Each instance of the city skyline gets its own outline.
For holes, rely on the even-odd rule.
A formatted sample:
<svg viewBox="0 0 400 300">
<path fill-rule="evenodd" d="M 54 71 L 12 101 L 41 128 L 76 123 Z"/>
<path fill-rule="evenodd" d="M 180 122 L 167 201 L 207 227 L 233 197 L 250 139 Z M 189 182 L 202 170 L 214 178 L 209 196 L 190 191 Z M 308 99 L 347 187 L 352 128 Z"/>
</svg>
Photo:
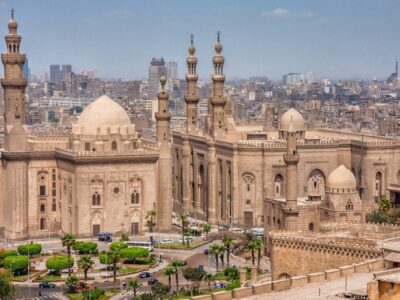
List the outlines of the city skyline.
<svg viewBox="0 0 400 300">
<path fill-rule="evenodd" d="M 177 1 L 167 4 L 161 1 L 133 2 L 114 1 L 110 3 L 102 1 L 79 3 L 79 8 L 76 1 L 45 1 L 35 2 L 18 0 L 0 2 L 0 18 L 9 20 L 11 7 L 15 9 L 24 39 L 23 52 L 29 53 L 29 62 L 33 74 L 38 75 L 43 71 L 48 72 L 50 64 L 71 64 L 77 73 L 82 69 L 97 69 L 100 77 L 132 79 L 145 78 L 152 57 L 164 57 L 166 61 L 177 61 L 181 78 L 186 72 L 185 62 L 190 36 L 193 32 L 199 61 L 198 70 L 200 78 L 208 79 L 212 72 L 212 58 L 217 30 L 221 30 L 228 79 L 255 76 L 265 76 L 280 80 L 283 74 L 293 72 L 306 73 L 313 70 L 318 77 L 360 79 L 385 78 L 394 68 L 400 42 L 392 37 L 397 21 L 395 12 L 400 8 L 400 4 L 393 1 L 337 1 L 333 2 L 305 1 L 298 3 L 287 1 L 253 1 L 250 5 L 243 1 L 220 1 L 216 3 L 205 1 L 201 3 Z"/>
</svg>

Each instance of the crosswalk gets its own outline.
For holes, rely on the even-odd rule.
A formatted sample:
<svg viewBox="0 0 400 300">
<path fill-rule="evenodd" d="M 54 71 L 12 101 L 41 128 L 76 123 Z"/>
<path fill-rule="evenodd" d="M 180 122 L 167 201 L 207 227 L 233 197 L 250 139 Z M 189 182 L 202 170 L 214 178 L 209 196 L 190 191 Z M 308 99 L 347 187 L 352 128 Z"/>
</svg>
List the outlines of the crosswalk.
<svg viewBox="0 0 400 300">
<path fill-rule="evenodd" d="M 43 295 L 39 297 L 23 298 L 17 298 L 17 300 L 51 300 L 64 300 L 68 299 L 67 297 L 60 293 L 53 293 L 55 294 L 47 295 Z"/>
<path fill-rule="evenodd" d="M 134 294 L 133 290 L 128 290 L 130 291 L 126 291 L 113 296 L 113 297 L 110 298 L 110 300 L 121 300 L 132 299 L 130 298 L 134 296 Z M 138 296 L 143 293 L 145 292 L 141 291 L 137 291 L 136 296 Z"/>
</svg>

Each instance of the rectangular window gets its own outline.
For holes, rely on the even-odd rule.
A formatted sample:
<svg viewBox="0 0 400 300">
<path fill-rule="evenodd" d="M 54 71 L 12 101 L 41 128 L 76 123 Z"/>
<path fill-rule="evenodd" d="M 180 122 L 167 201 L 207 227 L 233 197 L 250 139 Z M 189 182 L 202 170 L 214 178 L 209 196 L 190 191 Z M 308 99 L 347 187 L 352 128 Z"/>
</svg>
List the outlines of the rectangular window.
<svg viewBox="0 0 400 300">
<path fill-rule="evenodd" d="M 54 188 L 52 191 L 52 196 L 54 196 L 55 198 L 56 194 L 56 190 Z"/>
<path fill-rule="evenodd" d="M 46 219 L 45 218 L 41 218 L 40 221 L 40 230 L 45 230 L 46 228 Z"/>
<path fill-rule="evenodd" d="M 56 207 L 56 201 L 57 200 L 53 199 L 52 206 L 52 211 L 55 212 L 56 210 L 57 205 Z"/>
<path fill-rule="evenodd" d="M 52 175 L 52 180 L 55 181 L 56 181 L 56 175 L 54 172 Z"/>
<path fill-rule="evenodd" d="M 39 191 L 39 195 L 42 196 L 46 196 L 46 186 L 44 185 L 40 185 Z"/>
<path fill-rule="evenodd" d="M 55 189 L 56 187 L 56 182 L 53 181 L 52 184 L 52 188 Z"/>
<path fill-rule="evenodd" d="M 85 143 L 85 151 L 90 151 L 90 143 Z"/>
</svg>

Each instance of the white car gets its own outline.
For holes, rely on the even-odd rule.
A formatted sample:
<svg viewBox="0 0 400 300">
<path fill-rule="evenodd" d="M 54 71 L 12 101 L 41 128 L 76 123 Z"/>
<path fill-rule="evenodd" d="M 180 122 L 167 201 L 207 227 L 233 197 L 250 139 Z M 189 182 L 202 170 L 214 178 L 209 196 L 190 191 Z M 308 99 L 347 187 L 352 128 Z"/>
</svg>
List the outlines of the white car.
<svg viewBox="0 0 400 300">
<path fill-rule="evenodd" d="M 234 233 L 243 234 L 244 234 L 244 230 L 240 228 L 236 227 L 232 227 L 234 228 L 229 228 L 229 231 Z"/>
<path fill-rule="evenodd" d="M 174 240 L 170 239 L 164 239 L 160 241 L 160 244 L 169 244 L 174 243 Z"/>
</svg>

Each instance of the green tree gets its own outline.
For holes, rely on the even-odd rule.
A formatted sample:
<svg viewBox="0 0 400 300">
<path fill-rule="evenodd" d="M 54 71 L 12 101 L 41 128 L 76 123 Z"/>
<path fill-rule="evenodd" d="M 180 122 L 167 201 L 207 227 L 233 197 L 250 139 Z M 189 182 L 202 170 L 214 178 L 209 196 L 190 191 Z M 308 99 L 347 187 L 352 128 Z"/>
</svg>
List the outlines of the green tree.
<svg viewBox="0 0 400 300">
<path fill-rule="evenodd" d="M 186 240 L 187 246 L 187 248 L 190 248 L 190 239 L 192 236 L 192 234 L 190 230 L 186 230 L 184 235 Z"/>
<path fill-rule="evenodd" d="M 112 262 L 113 269 L 113 273 L 114 285 L 115 285 L 116 280 L 117 264 L 119 261 L 121 257 L 121 248 L 115 248 L 115 249 L 108 252 L 107 254 L 108 258 L 110 258 Z"/>
<path fill-rule="evenodd" d="M 256 247 L 255 246 L 255 250 L 257 250 L 257 265 L 258 269 L 260 269 L 260 265 L 262 254 L 262 252 L 264 248 L 264 241 L 260 239 L 256 239 L 254 242 Z"/>
<path fill-rule="evenodd" d="M 159 283 L 160 284 L 153 285 L 151 288 L 152 294 L 156 297 L 157 297 L 161 300 L 163 300 L 165 296 L 169 293 L 170 289 L 170 287 L 166 285 Z"/>
<path fill-rule="evenodd" d="M 154 228 L 156 225 L 155 220 L 154 220 L 156 215 L 156 211 L 154 210 L 149 210 L 151 211 L 147 211 L 146 220 L 145 226 L 148 227 L 150 234 L 150 241 L 152 245 L 153 243 L 153 232 Z"/>
<path fill-rule="evenodd" d="M 67 248 L 67 253 L 68 259 L 70 262 L 71 254 L 71 248 L 75 245 L 76 241 L 75 235 L 68 233 L 61 238 L 62 246 Z M 68 268 L 68 276 L 70 276 L 71 272 L 71 268 L 73 266 L 71 266 L 69 267 Z"/>
<path fill-rule="evenodd" d="M 117 242 L 112 242 L 110 245 L 109 249 L 112 251 L 117 250 L 119 251 L 123 249 L 128 248 L 128 246 L 125 242 L 115 241 Z"/>
<path fill-rule="evenodd" d="M 77 241 L 73 246 L 73 250 L 78 251 L 80 255 L 81 254 L 97 254 L 98 252 L 98 247 L 97 243 L 93 242 L 91 242 Z"/>
<path fill-rule="evenodd" d="M 52 273 L 59 274 L 60 271 L 65 269 L 70 268 L 74 265 L 74 258 L 72 257 L 68 258 L 67 256 L 54 256 L 56 257 L 52 257 L 46 260 L 46 268 L 50 270 L 51 270 Z"/>
<path fill-rule="evenodd" d="M 176 272 L 175 273 L 176 289 L 177 293 L 179 290 L 179 269 L 182 265 L 180 261 L 175 259 L 171 262 L 171 266 L 175 268 Z"/>
<path fill-rule="evenodd" d="M 131 278 L 128 284 L 128 288 L 129 290 L 133 290 L 134 294 L 134 298 L 136 298 L 137 291 L 142 285 L 136 280 L 138 279 L 132 278 Z"/>
<path fill-rule="evenodd" d="M 199 288 L 199 284 L 203 279 L 206 273 L 203 269 L 189 267 L 189 268 L 182 269 L 182 272 L 185 279 L 193 283 L 193 285 L 192 292 L 193 290 L 193 289 L 197 289 Z"/>
<path fill-rule="evenodd" d="M 214 254 L 216 263 L 216 269 L 217 275 L 219 272 L 219 256 L 225 252 L 224 246 L 219 244 L 212 244 L 210 248 L 210 253 Z"/>
<path fill-rule="evenodd" d="M 380 210 L 386 213 L 390 210 L 391 203 L 390 202 L 386 197 L 382 197 L 379 201 L 378 204 L 379 210 Z"/>
<path fill-rule="evenodd" d="M 15 299 L 15 286 L 11 283 L 12 277 L 12 273 L 7 270 L 4 270 L 0 271 L 0 299 L 9 300 Z"/>
<path fill-rule="evenodd" d="M 227 266 L 229 269 L 230 265 L 230 257 L 231 249 L 234 244 L 234 241 L 232 237 L 226 236 L 223 239 L 223 243 L 226 249 L 227 255 Z"/>
<path fill-rule="evenodd" d="M 206 237 L 207 241 L 208 239 L 208 235 L 211 231 L 211 225 L 207 223 L 203 225 L 203 232 L 205 233 Z"/>
<path fill-rule="evenodd" d="M 75 293 L 77 289 L 78 282 L 79 282 L 78 278 L 74 275 L 70 275 L 66 280 L 66 285 L 68 286 L 70 294 L 71 293 Z"/>
<path fill-rule="evenodd" d="M 172 285 L 171 276 L 176 272 L 178 271 L 174 268 L 175 267 L 169 266 L 167 267 L 163 270 L 163 274 L 167 276 L 168 276 L 168 284 L 170 291 L 172 287 Z"/>
<path fill-rule="evenodd" d="M 189 215 L 187 213 L 183 213 L 183 214 L 179 216 L 179 219 L 181 223 L 181 227 L 182 241 L 183 246 L 185 243 L 185 237 L 186 227 L 188 224 Z"/>
<path fill-rule="evenodd" d="M 37 243 L 33 243 L 31 244 L 27 244 L 18 246 L 18 253 L 21 255 L 30 255 L 28 256 L 36 255 L 40 254 L 42 250 L 42 245 Z"/>
<path fill-rule="evenodd" d="M 208 286 L 208 289 L 211 290 L 211 281 L 215 280 L 216 276 L 214 274 L 210 273 L 206 273 L 203 278 L 204 281 L 207 282 Z"/>
<path fill-rule="evenodd" d="M 84 271 L 84 277 L 85 283 L 87 280 L 87 276 L 88 270 L 90 270 L 93 266 L 95 264 L 91 257 L 87 255 L 82 255 L 84 256 L 81 256 L 77 263 L 79 268 Z"/>
<path fill-rule="evenodd" d="M 4 259 L 3 264 L 4 267 L 9 270 L 14 274 L 24 274 L 27 272 L 28 264 L 29 260 L 27 256 L 9 256 Z"/>
<path fill-rule="evenodd" d="M 126 264 L 127 263 L 136 263 L 136 259 L 139 258 L 145 258 L 149 256 L 149 252 L 146 248 L 136 247 L 129 247 L 131 248 L 127 248 L 121 249 L 121 257 L 124 258 Z"/>
<path fill-rule="evenodd" d="M 251 252 L 252 265 L 254 266 L 255 264 L 255 250 L 257 249 L 257 245 L 254 239 L 253 241 L 249 242 L 245 247 L 246 250 Z"/>
<path fill-rule="evenodd" d="M 129 238 L 124 232 L 121 236 L 120 241 L 123 242 L 129 241 Z"/>
</svg>

